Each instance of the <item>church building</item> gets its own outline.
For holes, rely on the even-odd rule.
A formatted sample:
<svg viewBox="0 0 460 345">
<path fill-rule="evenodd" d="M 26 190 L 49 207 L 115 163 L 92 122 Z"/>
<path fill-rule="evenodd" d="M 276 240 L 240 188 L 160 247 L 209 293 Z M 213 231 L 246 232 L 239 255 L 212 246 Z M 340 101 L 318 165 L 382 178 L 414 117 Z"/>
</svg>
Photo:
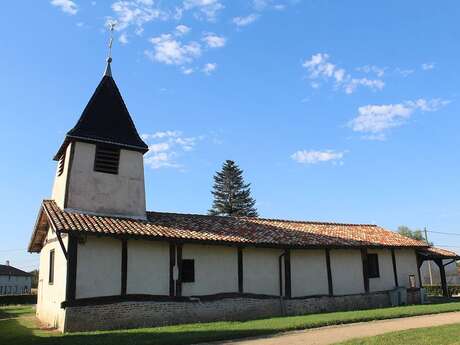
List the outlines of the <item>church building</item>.
<svg viewBox="0 0 460 345">
<path fill-rule="evenodd" d="M 125 328 L 223 320 L 240 320 L 287 315 L 297 315 L 329 311 L 384 307 L 397 304 L 419 303 L 421 299 L 419 267 L 424 260 L 458 259 L 457 254 L 428 246 L 426 243 L 405 237 L 376 225 L 317 222 L 156 212 L 146 211 L 143 156 L 149 148 L 139 135 L 112 75 L 110 58 L 104 75 L 75 126 L 68 132 L 54 157 L 56 170 L 51 198 L 42 201 L 28 250 L 40 255 L 38 295 L 36 314 L 41 322 L 65 332 Z"/>
</svg>

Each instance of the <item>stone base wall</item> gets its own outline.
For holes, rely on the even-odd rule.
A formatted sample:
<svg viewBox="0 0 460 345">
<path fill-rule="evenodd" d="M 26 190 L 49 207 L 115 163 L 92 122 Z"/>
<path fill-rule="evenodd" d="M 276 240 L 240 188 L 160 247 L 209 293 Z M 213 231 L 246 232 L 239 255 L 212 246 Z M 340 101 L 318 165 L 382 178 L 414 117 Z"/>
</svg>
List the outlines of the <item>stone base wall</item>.
<svg viewBox="0 0 460 345">
<path fill-rule="evenodd" d="M 76 306 L 67 306 L 66 315 L 64 330 L 67 332 L 148 327 L 186 323 L 207 322 L 227 320 L 231 321 L 257 319 L 269 317 L 299 315 L 323 312 L 339 311 L 386 307 L 390 306 L 390 300 L 388 292 L 379 292 L 367 294 L 329 297 L 329 296 L 290 299 L 268 298 L 235 297 L 209 301 L 200 301 L 196 299 L 189 301 L 151 301 L 121 302 L 96 305 Z"/>
</svg>

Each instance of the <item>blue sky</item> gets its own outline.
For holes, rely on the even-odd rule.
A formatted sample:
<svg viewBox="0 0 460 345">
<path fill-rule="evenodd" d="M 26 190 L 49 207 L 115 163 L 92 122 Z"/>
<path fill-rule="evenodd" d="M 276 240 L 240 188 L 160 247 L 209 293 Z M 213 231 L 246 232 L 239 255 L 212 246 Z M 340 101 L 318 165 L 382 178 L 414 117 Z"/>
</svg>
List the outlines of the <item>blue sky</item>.
<svg viewBox="0 0 460 345">
<path fill-rule="evenodd" d="M 117 21 L 113 51 L 113 74 L 139 131 L 152 147 L 145 160 L 147 203 L 150 210 L 205 213 L 211 205 L 212 176 L 226 158 L 235 160 L 245 172 L 246 181 L 250 182 L 260 215 L 265 217 L 379 224 L 392 230 L 403 224 L 435 231 L 460 234 L 459 168 L 460 159 L 456 152 L 460 144 L 459 127 L 460 28 L 458 24 L 460 5 L 457 1 L 444 1 L 441 6 L 431 1 L 411 1 L 239 0 L 121 1 L 45 0 L 29 2 L 8 2 L 3 5 L 1 28 L 0 91 L 2 101 L 0 186 L 2 191 L 0 229 L 3 235 L 0 245 L 0 263 L 8 259 L 19 268 L 32 269 L 38 265 L 38 256 L 25 253 L 41 200 L 50 196 L 55 169 L 52 158 L 68 130 L 75 124 L 101 77 L 107 52 L 107 22 Z M 430 238 L 438 245 L 460 252 L 460 236 L 430 233 Z"/>
</svg>

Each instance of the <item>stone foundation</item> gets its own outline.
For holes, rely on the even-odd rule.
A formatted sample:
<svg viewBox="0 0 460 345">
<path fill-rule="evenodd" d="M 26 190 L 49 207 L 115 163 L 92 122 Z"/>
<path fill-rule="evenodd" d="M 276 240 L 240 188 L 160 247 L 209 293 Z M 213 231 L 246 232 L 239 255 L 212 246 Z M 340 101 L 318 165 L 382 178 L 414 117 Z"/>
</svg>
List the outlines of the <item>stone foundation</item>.
<svg viewBox="0 0 460 345">
<path fill-rule="evenodd" d="M 363 309 L 386 307 L 390 306 L 389 292 L 378 292 L 376 293 L 330 297 L 328 296 L 286 299 L 281 299 L 274 297 L 230 297 L 212 300 L 205 300 L 201 301 L 197 298 L 187 301 L 127 301 L 95 305 L 75 306 L 66 306 L 65 332 L 117 329 L 158 326 L 185 323 L 207 322 L 227 320 L 237 321 L 280 316 L 301 315 L 314 313 Z"/>
</svg>

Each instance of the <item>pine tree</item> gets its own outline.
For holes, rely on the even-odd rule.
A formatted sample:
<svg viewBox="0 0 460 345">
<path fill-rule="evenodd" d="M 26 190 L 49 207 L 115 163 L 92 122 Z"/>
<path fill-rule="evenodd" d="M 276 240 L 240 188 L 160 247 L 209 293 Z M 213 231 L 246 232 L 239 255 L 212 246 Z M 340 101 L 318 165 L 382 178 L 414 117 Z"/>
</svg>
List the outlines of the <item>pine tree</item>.
<svg viewBox="0 0 460 345">
<path fill-rule="evenodd" d="M 213 193 L 214 199 L 212 207 L 209 211 L 209 214 L 214 215 L 240 216 L 257 217 L 258 215 L 255 205 L 256 201 L 251 197 L 250 184 L 244 182 L 243 175 L 243 171 L 236 165 L 234 161 L 226 160 L 222 167 L 222 170 L 216 173 L 214 177 Z"/>
</svg>

